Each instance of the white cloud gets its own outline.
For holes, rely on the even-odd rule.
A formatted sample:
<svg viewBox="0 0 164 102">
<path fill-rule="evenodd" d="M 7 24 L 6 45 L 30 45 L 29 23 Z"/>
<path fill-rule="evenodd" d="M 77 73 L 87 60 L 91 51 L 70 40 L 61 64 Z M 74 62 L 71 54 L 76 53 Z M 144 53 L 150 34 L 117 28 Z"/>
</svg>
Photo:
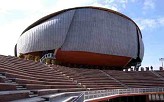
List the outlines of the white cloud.
<svg viewBox="0 0 164 102">
<path fill-rule="evenodd" d="M 118 6 L 114 4 L 112 5 L 106 5 L 108 4 L 104 5 L 96 2 L 90 5 L 93 5 L 91 6 L 101 7 L 108 8 L 113 10 L 118 11 Z"/>
<path fill-rule="evenodd" d="M 95 0 L 97 1 L 90 5 L 92 5 L 101 7 L 105 7 L 116 11 L 120 11 L 124 9 L 126 9 L 126 8 L 128 1 L 129 0 L 107 0 L 103 1 Z"/>
<path fill-rule="evenodd" d="M 157 24 L 155 19 L 136 19 L 136 21 L 142 31 L 144 29 L 154 28 L 156 25 Z"/>
<path fill-rule="evenodd" d="M 139 26 L 141 30 L 147 29 L 160 27 L 164 26 L 164 17 L 161 17 L 153 19 L 149 18 L 145 19 L 144 18 L 134 19 L 135 21 L 135 23 L 136 21 Z"/>
<path fill-rule="evenodd" d="M 157 19 L 157 21 L 160 25 L 164 25 L 164 17 L 160 17 L 162 18 Z"/>
<path fill-rule="evenodd" d="M 43 6 L 43 2 L 42 2 L 39 0 L 0 0 L 0 10 L 1 12 L 5 12 L 9 11 L 18 10 L 26 12 L 30 12 L 38 10 L 42 8 Z"/>
<path fill-rule="evenodd" d="M 46 0 L 0 0 L 0 13 L 1 15 L 7 12 L 18 11 L 22 11 L 30 14 L 32 12 L 36 12 L 41 11 L 45 12 L 46 10 L 46 13 L 49 9 L 50 11 L 55 10 L 60 10 L 66 8 L 81 6 L 88 6 L 86 5 L 94 6 L 107 7 L 111 9 L 117 10 L 121 10 L 122 8 L 125 9 L 126 7 L 126 3 L 127 5 L 128 0 L 103 0 L 105 1 L 99 0 L 78 0 L 74 1 L 70 0 L 57 0 L 51 1 L 53 5 L 53 6 L 51 5 L 50 7 L 45 4 Z"/>
<path fill-rule="evenodd" d="M 33 22 L 36 21 L 36 18 L 34 18 L 31 16 L 29 17 L 28 17 L 24 19 L 18 20 L 2 25 L 0 25 L 0 48 L 1 46 L 0 54 L 7 55 L 14 55 L 14 47 L 17 41 L 17 40 L 24 29 L 28 26 Z"/>
<path fill-rule="evenodd" d="M 129 1 L 133 3 L 137 1 L 138 0 L 131 0 Z"/>
<path fill-rule="evenodd" d="M 1 46 L 0 54 L 7 55 L 14 55 L 14 46 L 16 43 L 20 35 L 24 29 L 37 20 L 44 16 L 62 9 L 73 7 L 82 6 L 96 6 L 109 8 L 118 11 L 126 8 L 127 0 L 104 0 L 106 1 L 98 0 L 74 0 L 76 1 L 68 0 L 57 0 L 51 1 L 51 2 L 50 6 L 45 3 L 45 2 L 49 2 L 46 0 L 0 0 L 0 17 L 2 17 L 5 19 L 3 25 L 1 22 L 0 25 L 0 48 Z M 10 15 L 11 13 L 20 16 L 21 14 L 21 18 L 19 18 L 13 19 L 13 16 Z M 20 11 L 24 13 L 26 14 L 24 15 L 19 13 L 16 11 Z"/>
<path fill-rule="evenodd" d="M 154 0 L 145 0 L 144 3 L 143 9 L 145 10 L 154 9 L 155 8 L 155 4 Z"/>
<path fill-rule="evenodd" d="M 102 0 L 104 1 L 100 0 L 80 0 L 72 2 L 72 0 L 58 0 L 56 4 L 58 8 L 59 7 L 63 9 L 64 8 L 74 7 L 81 6 L 96 6 L 103 7 L 112 8 L 116 8 L 114 7 L 120 8 L 120 5 L 124 3 L 125 3 L 126 0 L 119 1 L 111 0 Z"/>
<path fill-rule="evenodd" d="M 105 3 L 109 4 L 114 2 L 114 0 L 105 0 Z"/>
</svg>

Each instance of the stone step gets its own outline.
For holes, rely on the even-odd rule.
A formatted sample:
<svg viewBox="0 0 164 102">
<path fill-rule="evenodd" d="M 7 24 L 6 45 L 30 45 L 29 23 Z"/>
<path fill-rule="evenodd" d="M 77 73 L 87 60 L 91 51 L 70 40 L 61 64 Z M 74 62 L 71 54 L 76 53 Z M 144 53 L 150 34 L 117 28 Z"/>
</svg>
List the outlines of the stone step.
<svg viewBox="0 0 164 102">
<path fill-rule="evenodd" d="M 7 79 L 6 78 L 5 83 L 11 83 L 15 84 L 17 83 L 13 80 L 11 79 Z"/>
<path fill-rule="evenodd" d="M 0 77 L 6 78 L 6 76 L 4 72 L 0 72 Z"/>
<path fill-rule="evenodd" d="M 28 88 L 15 88 L 18 90 L 26 90 Z"/>
<path fill-rule="evenodd" d="M 18 90 L 26 90 L 27 88 L 25 86 L 21 85 L 17 85 L 16 88 Z"/>
<path fill-rule="evenodd" d="M 33 97 L 37 97 L 38 95 L 36 92 L 32 91 L 29 92 L 29 96 L 30 98 Z"/>
<path fill-rule="evenodd" d="M 30 94 L 29 97 L 32 98 L 33 97 L 37 97 L 39 95 L 37 94 Z"/>
</svg>

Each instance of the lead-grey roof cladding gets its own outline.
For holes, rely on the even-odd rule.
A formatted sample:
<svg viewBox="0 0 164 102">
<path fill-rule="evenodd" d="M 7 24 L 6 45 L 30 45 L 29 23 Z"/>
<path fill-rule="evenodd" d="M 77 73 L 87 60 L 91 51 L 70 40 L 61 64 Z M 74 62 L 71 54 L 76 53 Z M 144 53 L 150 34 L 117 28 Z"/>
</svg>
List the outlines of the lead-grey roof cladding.
<svg viewBox="0 0 164 102">
<path fill-rule="evenodd" d="M 18 40 L 17 47 L 17 53 L 19 56 L 19 53 L 26 53 L 30 52 L 39 51 L 47 50 L 56 49 L 60 47 L 61 47 L 64 42 L 66 35 L 70 26 L 71 21 L 74 14 L 74 10 L 72 10 L 54 17 L 46 21 L 41 24 L 38 25 L 27 31 L 22 35 L 21 36 Z"/>
<path fill-rule="evenodd" d="M 59 14 L 24 32 L 19 39 L 17 45 L 17 53 L 26 53 L 30 52 L 39 51 L 50 50 L 60 48 L 63 50 L 68 51 L 84 51 L 97 53 L 113 55 L 124 56 L 135 58 L 137 57 L 138 45 L 136 26 L 138 30 L 138 28 L 134 22 L 126 18 L 113 13 L 98 9 L 92 8 L 81 8 L 77 9 L 74 9 L 63 12 Z M 139 36 L 141 49 L 140 58 L 144 57 L 143 56 L 143 44 L 141 36 Z"/>
<path fill-rule="evenodd" d="M 76 10 L 72 20 L 71 25 L 66 38 L 65 42 L 62 47 L 62 50 L 71 51 L 82 51 L 93 52 L 97 53 L 114 55 L 125 56 L 136 58 L 137 52 L 137 41 L 136 26 L 130 21 L 124 18 L 105 11 L 98 10 L 92 9 L 79 9 L 77 10 Z"/>
<path fill-rule="evenodd" d="M 142 61 L 144 54 L 144 46 L 141 36 L 140 37 L 141 34 L 139 34 L 139 39 L 140 49 L 140 53 L 139 57 Z M 137 31 L 140 33 L 139 30 Z"/>
</svg>

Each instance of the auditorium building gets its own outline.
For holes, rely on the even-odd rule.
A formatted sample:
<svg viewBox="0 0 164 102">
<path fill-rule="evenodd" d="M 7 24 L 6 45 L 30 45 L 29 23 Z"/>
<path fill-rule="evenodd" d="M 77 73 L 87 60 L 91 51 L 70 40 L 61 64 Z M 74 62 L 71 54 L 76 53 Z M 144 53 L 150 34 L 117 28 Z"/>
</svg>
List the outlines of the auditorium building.
<svg viewBox="0 0 164 102">
<path fill-rule="evenodd" d="M 96 66 L 101 67 L 105 66 L 114 67 L 118 69 L 127 68 L 131 66 L 135 66 L 140 65 L 143 58 L 144 52 L 144 47 L 142 39 L 142 35 L 140 30 L 136 23 L 128 17 L 122 14 L 108 9 L 95 7 L 79 7 L 68 9 L 53 13 L 40 19 L 25 29 L 21 35 L 16 45 L 15 52 L 16 56 L 31 54 L 29 55 L 37 56 L 42 59 L 45 59 L 46 55 L 53 55 L 55 62 L 66 64 L 70 64 Z"/>
<path fill-rule="evenodd" d="M 164 72 L 162 67 L 160 70 L 147 69 L 138 70 L 143 59 L 144 53 L 144 47 L 142 35 L 140 30 L 136 23 L 130 18 L 125 15 L 115 11 L 105 8 L 86 6 L 88 7 L 80 7 L 65 9 L 48 15 L 38 20 L 26 28 L 19 37 L 14 50 L 16 56 L 8 56 L 0 55 L 0 102 L 74 102 L 164 102 Z M 136 68 L 133 70 L 127 70 L 130 68 Z"/>
</svg>

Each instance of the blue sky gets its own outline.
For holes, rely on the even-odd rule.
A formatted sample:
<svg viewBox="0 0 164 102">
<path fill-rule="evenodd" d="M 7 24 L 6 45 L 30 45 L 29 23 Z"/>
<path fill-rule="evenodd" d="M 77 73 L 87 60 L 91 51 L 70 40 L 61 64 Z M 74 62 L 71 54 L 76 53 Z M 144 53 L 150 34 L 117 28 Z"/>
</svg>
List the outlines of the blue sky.
<svg viewBox="0 0 164 102">
<path fill-rule="evenodd" d="M 46 15 L 65 8 L 75 7 L 82 6 L 95 6 L 104 7 L 115 10 L 124 14 L 133 19 L 139 26 L 142 32 L 145 49 L 145 53 L 143 61 L 142 66 L 154 66 L 156 70 L 157 69 L 161 66 L 161 62 L 158 59 L 164 57 L 164 28 L 163 30 L 164 24 L 164 5 L 163 7 L 164 1 L 162 0 L 0 0 L 0 54 L 5 55 L 14 55 L 14 46 L 16 43 L 22 31 L 33 22 Z"/>
</svg>

